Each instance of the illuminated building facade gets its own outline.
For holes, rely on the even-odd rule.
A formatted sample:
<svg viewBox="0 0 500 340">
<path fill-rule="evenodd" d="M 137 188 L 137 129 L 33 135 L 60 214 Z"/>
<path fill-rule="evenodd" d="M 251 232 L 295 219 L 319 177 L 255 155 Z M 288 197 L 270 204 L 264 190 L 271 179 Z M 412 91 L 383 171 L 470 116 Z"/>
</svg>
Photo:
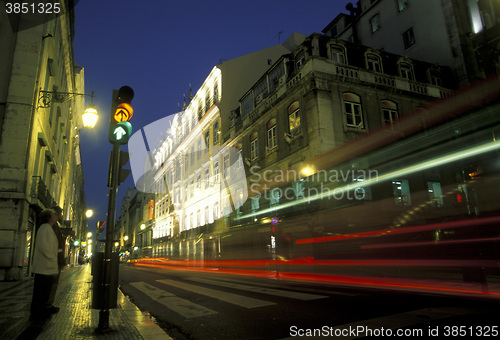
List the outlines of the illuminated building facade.
<svg viewBox="0 0 500 340">
<path fill-rule="evenodd" d="M 434 65 L 317 34 L 304 38 L 293 50 L 276 57 L 236 98 L 229 102 L 224 96 L 228 88 L 239 79 L 226 78 L 224 64 L 215 67 L 184 111 L 177 114 L 171 119 L 171 127 L 153 152 L 155 170 L 153 184 L 155 194 L 154 219 L 150 224 L 152 229 L 152 253 L 143 249 L 142 256 L 208 260 L 235 257 L 235 252 L 244 253 L 244 249 L 237 249 L 238 236 L 229 232 L 236 226 L 228 223 L 228 216 L 239 217 L 242 225 L 249 221 L 267 224 L 271 212 L 283 203 L 283 193 L 261 186 L 274 174 L 291 169 L 296 169 L 291 191 L 286 194 L 293 199 L 303 198 L 304 185 L 299 178 L 310 176 L 307 161 L 370 131 L 383 127 L 385 134 L 393 136 L 399 134 L 398 121 L 401 116 L 416 109 L 433 100 L 447 96 L 450 91 L 429 81 L 428 74 Z M 260 253 L 253 251 L 241 256 L 245 258 L 269 256 L 279 242 L 262 234 Z M 442 83 L 449 88 L 450 70 L 442 68 Z M 407 187 L 402 185 L 398 196 L 403 202 L 403 197 L 411 197 Z M 356 169 L 369 169 L 370 163 L 356 164 Z M 368 200 L 371 194 L 368 189 L 364 194 Z M 424 110 L 421 124 L 425 124 Z M 244 232 L 239 237 L 248 237 Z"/>
<path fill-rule="evenodd" d="M 70 252 L 70 237 L 82 239 L 86 232 L 85 203 L 78 131 L 82 124 L 80 117 L 84 110 L 84 96 L 55 95 L 51 92 L 84 93 L 84 69 L 75 64 L 73 53 L 74 13 L 67 10 L 73 5 L 73 1 L 61 1 L 61 15 L 45 16 L 8 16 L 4 10 L 0 15 L 0 119 L 0 217 L 3 222 L 0 227 L 0 279 L 15 280 L 28 273 L 31 253 L 31 244 L 37 224 L 37 218 L 40 211 L 58 204 L 63 210 L 63 231 L 67 237 L 66 255 L 68 262 L 73 263 L 78 255 Z M 46 21 L 38 22 L 42 17 Z"/>
</svg>

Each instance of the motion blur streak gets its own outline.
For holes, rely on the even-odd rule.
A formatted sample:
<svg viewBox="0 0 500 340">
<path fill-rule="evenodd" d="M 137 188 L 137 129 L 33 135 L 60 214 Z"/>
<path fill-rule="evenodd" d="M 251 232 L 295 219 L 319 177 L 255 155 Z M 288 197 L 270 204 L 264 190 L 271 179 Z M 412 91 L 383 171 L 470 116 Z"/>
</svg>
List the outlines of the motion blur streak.
<svg viewBox="0 0 500 340">
<path fill-rule="evenodd" d="M 363 249 L 389 248 L 407 247 L 408 246 L 412 247 L 415 246 L 440 245 L 455 244 L 470 243 L 491 242 L 500 241 L 499 237 L 495 238 L 482 238 L 472 239 L 441 241 L 420 242 L 412 243 L 389 244 L 377 245 L 364 245 L 360 247 Z"/>
<path fill-rule="evenodd" d="M 303 244 L 325 242 L 335 241 L 347 239 L 378 236 L 392 234 L 411 233 L 429 230 L 433 230 L 453 228 L 476 226 L 498 222 L 500 222 L 500 217 L 491 217 L 489 218 L 484 218 L 473 220 L 456 221 L 436 224 L 403 228 L 397 229 L 390 229 L 371 232 L 343 235 L 329 236 L 305 239 L 296 240 L 296 244 Z M 362 248 L 377 247 L 384 247 L 375 245 L 376 246 L 362 246 Z M 486 240 L 493 241 L 498 240 L 498 238 L 494 238 L 490 239 L 484 239 Z M 433 243 L 431 242 L 426 244 Z"/>
<path fill-rule="evenodd" d="M 387 289 L 406 290 L 421 292 L 468 296 L 479 296 L 500 299 L 500 289 L 496 288 L 488 287 L 488 289 L 479 283 L 449 283 L 430 280 L 402 279 L 395 279 L 361 276 L 355 276 L 312 274 L 266 270 L 248 270 L 232 268 L 202 267 L 192 267 L 188 265 L 181 266 L 180 262 L 197 262 L 195 261 L 175 261 L 179 265 L 173 265 L 161 264 L 162 261 L 152 261 L 148 260 L 136 260 L 133 265 L 164 269 L 237 275 L 297 281 L 326 283 L 334 285 L 345 285 L 351 287 L 357 287 Z M 232 266 L 241 263 L 246 266 L 245 262 L 249 262 L 254 264 L 262 261 L 228 261 Z M 344 265 L 351 265 L 357 261 L 319 261 L 319 263 L 324 262 L 345 262 Z M 377 260 L 369 261 L 364 260 L 360 265 L 366 265 L 366 262 L 378 263 Z M 438 265 L 449 265 L 448 261 L 444 261 Z M 388 261 L 380 261 L 380 265 L 386 265 Z M 430 261 L 420 261 L 424 265 L 428 265 Z M 293 262 L 295 261 L 280 261 L 284 263 Z M 455 263 L 456 267 L 461 265 L 459 263 Z M 213 261 L 223 263 L 226 261 Z M 393 261 L 396 266 L 397 261 Z M 161 262 L 156 264 L 153 262 Z"/>
</svg>

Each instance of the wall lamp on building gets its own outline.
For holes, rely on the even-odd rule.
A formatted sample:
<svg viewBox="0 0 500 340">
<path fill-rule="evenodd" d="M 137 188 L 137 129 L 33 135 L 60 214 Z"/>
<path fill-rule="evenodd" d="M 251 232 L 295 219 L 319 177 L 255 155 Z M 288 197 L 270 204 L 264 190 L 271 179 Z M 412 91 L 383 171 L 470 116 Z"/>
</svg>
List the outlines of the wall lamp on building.
<svg viewBox="0 0 500 340">
<path fill-rule="evenodd" d="M 67 100 L 72 96 L 87 96 L 91 97 L 91 103 L 85 110 L 82 116 L 84 127 L 93 128 L 97 122 L 98 116 L 97 110 L 96 110 L 93 105 L 94 91 L 90 94 L 80 93 L 72 93 L 66 92 L 50 91 L 40 90 L 38 99 L 39 107 L 44 108 L 49 108 L 53 101 L 57 103 L 61 103 Z"/>
</svg>

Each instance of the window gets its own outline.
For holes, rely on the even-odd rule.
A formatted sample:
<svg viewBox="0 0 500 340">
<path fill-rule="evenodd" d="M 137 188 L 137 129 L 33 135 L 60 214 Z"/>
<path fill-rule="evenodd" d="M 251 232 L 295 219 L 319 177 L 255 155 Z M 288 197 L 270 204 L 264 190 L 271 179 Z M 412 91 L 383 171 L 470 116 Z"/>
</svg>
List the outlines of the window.
<svg viewBox="0 0 500 340">
<path fill-rule="evenodd" d="M 211 105 L 210 95 L 208 92 L 205 99 L 205 110 L 208 111 L 210 109 Z"/>
<path fill-rule="evenodd" d="M 300 51 L 296 56 L 295 61 L 296 59 L 296 69 L 298 69 L 304 64 L 305 60 L 305 53 L 304 51 Z"/>
<path fill-rule="evenodd" d="M 409 29 L 403 33 L 403 36 L 404 48 L 407 49 L 414 45 L 416 42 L 414 34 L 413 28 L 411 28 Z"/>
<path fill-rule="evenodd" d="M 213 126 L 213 133 L 214 145 L 219 143 L 219 135 L 220 134 L 219 127 L 219 123 L 220 122 L 216 121 Z"/>
<path fill-rule="evenodd" d="M 371 18 L 370 21 L 371 32 L 373 33 L 379 30 L 380 28 L 380 16 L 381 15 L 377 14 Z"/>
<path fill-rule="evenodd" d="M 218 84 L 217 82 L 214 86 L 214 103 L 218 104 L 219 93 Z"/>
<path fill-rule="evenodd" d="M 260 195 L 256 195 L 258 196 L 251 197 L 251 206 L 252 212 L 257 212 L 255 211 L 259 210 L 259 203 Z"/>
<path fill-rule="evenodd" d="M 257 159 L 258 157 L 258 135 L 259 134 L 255 133 L 251 135 L 250 140 L 250 159 L 253 160 Z"/>
<path fill-rule="evenodd" d="M 340 64 L 346 64 L 346 61 L 345 52 L 344 48 L 338 45 L 331 45 L 330 48 L 331 55 L 331 59 Z"/>
<path fill-rule="evenodd" d="M 301 127 L 300 107 L 298 101 L 295 101 L 290 105 L 288 109 L 289 117 L 289 127 L 290 133 L 293 137 L 294 136 L 300 133 Z"/>
<path fill-rule="evenodd" d="M 194 178 L 193 180 L 192 178 L 190 187 L 191 193 L 191 197 L 195 196 L 194 195 L 195 188 L 194 183 Z"/>
<path fill-rule="evenodd" d="M 205 188 L 208 188 L 210 184 L 209 169 L 208 167 L 206 170 L 205 168 Z"/>
<path fill-rule="evenodd" d="M 358 95 L 351 93 L 344 93 L 343 96 L 345 113 L 344 111 L 345 118 L 345 122 L 347 127 L 351 127 L 359 129 L 365 129 L 362 114 L 360 98 Z"/>
<path fill-rule="evenodd" d="M 377 55 L 372 53 L 370 53 L 366 55 L 366 57 L 367 69 L 370 70 L 377 72 L 382 72 L 382 69 L 380 56 Z"/>
<path fill-rule="evenodd" d="M 204 213 L 205 217 L 204 224 L 208 224 L 209 222 L 209 208 L 207 205 L 205 208 L 205 215 Z"/>
<path fill-rule="evenodd" d="M 304 198 L 304 183 L 302 180 L 299 180 L 292 182 L 292 187 L 294 194 L 297 199 Z"/>
<path fill-rule="evenodd" d="M 267 147 L 269 151 L 272 150 L 277 147 L 277 138 L 276 134 L 277 132 L 276 123 L 276 119 L 272 119 L 268 122 L 267 127 Z"/>
<path fill-rule="evenodd" d="M 218 218 L 219 216 L 219 204 L 217 201 L 214 205 L 214 210 L 213 212 L 214 216 L 214 220 Z"/>
<path fill-rule="evenodd" d="M 408 5 L 409 0 L 397 0 L 398 11 L 400 12 L 405 9 L 405 8 L 409 6 Z"/>
<path fill-rule="evenodd" d="M 399 68 L 401 77 L 405 78 L 412 81 L 414 80 L 413 66 L 409 63 L 405 62 L 401 62 L 399 65 Z"/>
<path fill-rule="evenodd" d="M 205 152 L 208 152 L 209 147 L 210 143 L 210 132 L 208 129 L 205 133 Z"/>
<path fill-rule="evenodd" d="M 394 198 L 395 200 L 395 204 L 399 206 L 410 206 L 411 204 L 411 200 L 409 184 L 408 180 L 397 180 L 399 181 L 394 181 L 392 182 Z"/>
<path fill-rule="evenodd" d="M 218 183 L 219 179 L 219 166 L 218 162 L 215 162 L 214 167 L 214 182 L 215 184 Z"/>
<path fill-rule="evenodd" d="M 224 175 L 225 177 L 229 176 L 230 172 L 230 157 L 229 153 L 225 155 L 224 156 Z"/>
<path fill-rule="evenodd" d="M 270 191 L 270 207 L 271 207 L 275 206 L 279 204 L 280 194 L 280 190 L 279 188 L 275 188 Z"/>
<path fill-rule="evenodd" d="M 387 100 L 383 100 L 381 103 L 382 109 L 382 115 L 383 123 L 385 126 L 387 130 L 395 131 L 398 130 L 398 111 L 397 104 L 391 101 Z"/>
<path fill-rule="evenodd" d="M 441 188 L 441 184 L 438 182 L 428 182 L 428 197 L 432 207 L 436 208 L 440 208 L 444 205 L 442 189 Z"/>
<path fill-rule="evenodd" d="M 336 25 L 335 25 L 331 28 L 330 33 L 331 37 L 336 37 L 338 34 L 338 30 Z"/>
<path fill-rule="evenodd" d="M 194 145 L 192 145 L 191 150 L 191 166 L 195 165 L 194 164 L 195 158 L 195 149 Z"/>
<path fill-rule="evenodd" d="M 202 142 L 201 136 L 198 140 L 198 146 L 197 155 L 197 159 L 200 159 L 201 156 Z"/>
<path fill-rule="evenodd" d="M 440 71 L 437 69 L 429 69 L 428 72 L 429 80 L 432 85 L 441 86 L 442 86 L 441 75 Z"/>
<path fill-rule="evenodd" d="M 236 158 L 235 160 L 236 164 L 236 168 L 239 169 L 242 167 L 243 167 L 243 156 L 242 149 L 242 145 L 241 143 L 237 145 L 236 146 L 236 152 L 235 156 Z"/>
</svg>

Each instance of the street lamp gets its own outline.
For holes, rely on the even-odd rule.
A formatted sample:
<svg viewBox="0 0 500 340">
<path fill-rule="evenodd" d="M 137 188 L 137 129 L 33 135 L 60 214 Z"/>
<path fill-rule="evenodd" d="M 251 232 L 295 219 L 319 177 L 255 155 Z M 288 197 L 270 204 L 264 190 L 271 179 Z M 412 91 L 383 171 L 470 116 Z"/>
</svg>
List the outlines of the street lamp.
<svg viewBox="0 0 500 340">
<path fill-rule="evenodd" d="M 85 110 L 82 116 L 83 123 L 85 127 L 93 128 L 97 122 L 98 116 L 97 110 L 96 110 L 93 105 L 94 91 L 90 94 L 80 93 L 75 93 L 54 91 L 50 91 L 40 90 L 38 99 L 39 107 L 44 108 L 49 108 L 53 101 L 59 103 L 64 102 L 73 96 L 87 96 L 91 97 L 91 104 Z"/>
<path fill-rule="evenodd" d="M 92 217 L 93 213 L 93 210 L 89 209 L 86 211 L 86 217 L 88 218 Z"/>
</svg>

